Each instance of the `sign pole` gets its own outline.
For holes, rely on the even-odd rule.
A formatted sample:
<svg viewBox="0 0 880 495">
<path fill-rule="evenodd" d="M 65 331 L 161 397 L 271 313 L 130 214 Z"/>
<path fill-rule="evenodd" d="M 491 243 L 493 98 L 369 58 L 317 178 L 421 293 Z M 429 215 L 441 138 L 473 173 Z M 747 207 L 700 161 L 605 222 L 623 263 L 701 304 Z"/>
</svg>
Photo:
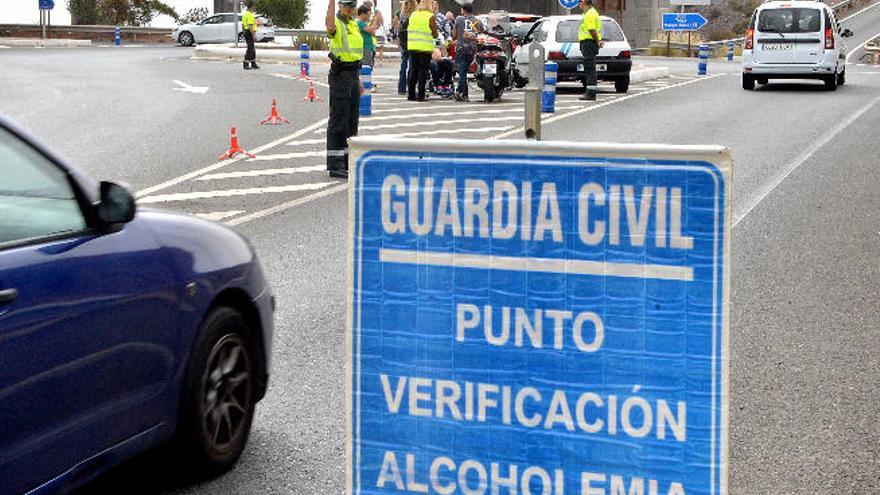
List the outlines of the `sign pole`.
<svg viewBox="0 0 880 495">
<path fill-rule="evenodd" d="M 668 31 L 666 32 L 667 36 L 666 56 L 669 57 L 671 56 L 671 33 L 672 32 Z"/>
<path fill-rule="evenodd" d="M 239 46 L 239 30 L 240 32 L 239 23 L 239 2 L 236 0 L 234 3 L 235 28 L 234 36 L 235 40 L 235 47 L 238 48 Z"/>
</svg>

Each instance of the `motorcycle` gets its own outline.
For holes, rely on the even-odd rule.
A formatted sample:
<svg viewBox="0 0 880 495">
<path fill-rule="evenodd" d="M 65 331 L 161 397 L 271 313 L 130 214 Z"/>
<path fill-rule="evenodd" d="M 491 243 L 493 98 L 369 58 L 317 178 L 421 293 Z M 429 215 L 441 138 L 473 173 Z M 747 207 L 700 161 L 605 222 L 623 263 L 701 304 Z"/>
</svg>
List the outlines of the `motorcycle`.
<svg viewBox="0 0 880 495">
<path fill-rule="evenodd" d="M 477 67 L 476 78 L 478 85 L 484 92 L 484 101 L 489 102 L 500 99 L 505 90 L 512 88 L 511 66 L 512 52 L 511 40 L 513 35 L 499 31 L 494 31 L 490 34 L 481 34 L 477 41 L 478 47 L 476 55 L 476 63 Z"/>
</svg>

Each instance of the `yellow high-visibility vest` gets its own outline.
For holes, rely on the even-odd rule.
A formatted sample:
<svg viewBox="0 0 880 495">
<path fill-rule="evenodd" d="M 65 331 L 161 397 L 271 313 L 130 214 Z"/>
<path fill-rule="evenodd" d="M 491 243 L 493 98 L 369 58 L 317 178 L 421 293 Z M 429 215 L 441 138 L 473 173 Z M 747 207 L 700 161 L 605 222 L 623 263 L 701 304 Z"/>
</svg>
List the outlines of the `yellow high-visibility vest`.
<svg viewBox="0 0 880 495">
<path fill-rule="evenodd" d="M 579 41 L 594 39 L 590 33 L 590 30 L 595 30 L 597 34 L 598 38 L 596 41 L 602 41 L 602 23 L 598 12 L 593 6 L 584 13 L 583 22 L 579 29 Z"/>
<path fill-rule="evenodd" d="M 431 53 L 434 48 L 434 40 L 430 24 L 430 20 L 434 17 L 433 13 L 427 10 L 418 10 L 410 16 L 408 28 L 407 47 L 410 51 L 426 52 Z"/>
<path fill-rule="evenodd" d="M 358 25 L 353 19 L 349 19 L 345 25 L 337 16 L 335 20 L 336 31 L 333 36 L 327 35 L 331 38 L 330 51 L 342 62 L 354 62 L 361 61 L 363 57 L 363 49 L 364 43 Z"/>
<path fill-rule="evenodd" d="M 242 15 L 242 29 L 245 31 L 250 31 L 256 26 L 254 14 L 250 11 L 245 11 Z"/>
</svg>

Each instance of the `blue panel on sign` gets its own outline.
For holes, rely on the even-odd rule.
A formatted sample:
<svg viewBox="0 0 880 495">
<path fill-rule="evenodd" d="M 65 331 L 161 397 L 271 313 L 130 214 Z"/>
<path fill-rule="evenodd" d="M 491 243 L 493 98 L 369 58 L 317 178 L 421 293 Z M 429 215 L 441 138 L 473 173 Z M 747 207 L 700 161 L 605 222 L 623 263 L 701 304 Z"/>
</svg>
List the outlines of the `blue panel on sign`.
<svg viewBox="0 0 880 495">
<path fill-rule="evenodd" d="M 564 8 L 568 9 L 572 9 L 576 8 L 579 4 L 580 0 L 559 0 L 560 5 Z"/>
<path fill-rule="evenodd" d="M 353 494 L 426 493 L 529 493 L 590 495 L 597 493 L 721 494 L 724 442 L 725 293 L 726 181 L 712 163 L 694 161 L 371 151 L 360 157 L 355 166 L 354 197 L 351 428 L 351 480 Z"/>
<path fill-rule="evenodd" d="M 666 31 L 694 31 L 698 30 L 708 22 L 700 13 L 662 13 L 662 29 Z"/>
<path fill-rule="evenodd" d="M 50 10 L 54 9 L 54 0 L 39 0 L 39 9 L 42 10 Z"/>
</svg>

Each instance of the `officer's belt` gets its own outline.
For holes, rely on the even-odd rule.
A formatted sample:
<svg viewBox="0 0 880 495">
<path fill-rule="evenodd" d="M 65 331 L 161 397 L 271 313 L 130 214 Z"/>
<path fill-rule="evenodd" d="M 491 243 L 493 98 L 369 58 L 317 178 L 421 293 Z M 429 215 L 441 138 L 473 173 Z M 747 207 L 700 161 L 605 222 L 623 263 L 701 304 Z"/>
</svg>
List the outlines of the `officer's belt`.
<svg viewBox="0 0 880 495">
<path fill-rule="evenodd" d="M 361 61 L 350 62 L 332 61 L 332 68 L 345 71 L 350 70 L 359 70 L 363 66 Z"/>
</svg>

